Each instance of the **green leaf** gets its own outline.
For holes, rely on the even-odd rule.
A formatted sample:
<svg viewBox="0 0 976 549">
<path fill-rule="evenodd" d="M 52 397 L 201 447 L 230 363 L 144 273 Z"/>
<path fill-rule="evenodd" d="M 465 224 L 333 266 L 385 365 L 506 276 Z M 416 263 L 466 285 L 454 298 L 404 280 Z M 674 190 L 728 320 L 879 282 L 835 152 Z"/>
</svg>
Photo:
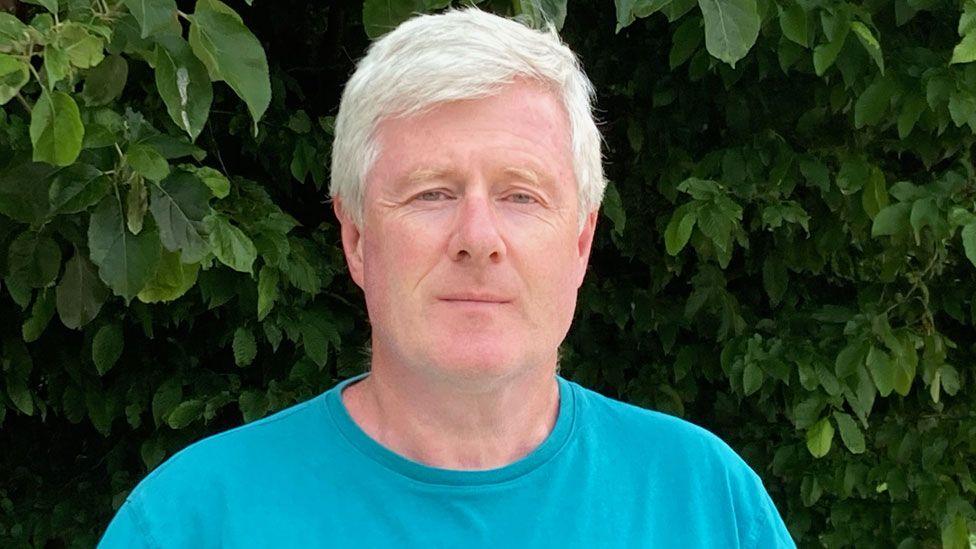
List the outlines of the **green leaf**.
<svg viewBox="0 0 976 549">
<path fill-rule="evenodd" d="M 71 68 L 66 52 L 54 44 L 48 44 L 44 50 L 44 63 L 43 67 L 49 88 L 53 88 L 54 85 L 68 76 Z"/>
<path fill-rule="evenodd" d="M 941 531 L 941 540 L 943 549 L 971 549 L 972 545 L 970 541 L 970 536 L 969 529 L 966 518 L 962 515 L 957 513 L 948 518 L 944 519 Z"/>
<path fill-rule="evenodd" d="M 550 22 L 558 30 L 562 29 L 565 19 L 567 11 L 567 0 L 521 0 L 516 4 L 521 10 L 518 15 L 527 20 L 531 28 L 544 30 Z"/>
<path fill-rule="evenodd" d="M 108 104 L 121 95 L 127 79 L 128 71 L 128 64 L 123 56 L 111 55 L 107 57 L 87 74 L 81 96 L 87 106 L 99 106 Z"/>
<path fill-rule="evenodd" d="M 66 264 L 64 273 L 57 287 L 57 311 L 63 324 L 70 329 L 78 329 L 85 325 L 97 316 L 102 305 L 108 296 L 108 290 L 98 277 L 94 265 L 76 248 L 73 256 Z"/>
<path fill-rule="evenodd" d="M 257 391 L 244 391 L 240 396 L 238 402 L 239 408 L 242 413 L 245 424 L 263 417 L 267 414 L 270 403 L 265 393 Z"/>
<path fill-rule="evenodd" d="M 182 384 L 178 378 L 172 378 L 161 384 L 154 394 L 151 406 L 155 424 L 159 426 L 165 417 L 179 404 L 183 397 Z"/>
<path fill-rule="evenodd" d="M 218 213 L 212 213 L 203 220 L 209 232 L 209 243 L 218 260 L 234 270 L 253 274 L 252 266 L 257 254 L 253 241 L 238 228 L 232 225 L 226 217 Z"/>
<path fill-rule="evenodd" d="M 224 198 L 229 195 L 230 187 L 230 182 L 227 177 L 217 170 L 209 167 L 200 167 L 188 165 L 181 166 L 190 171 L 206 185 L 209 187 L 215 198 Z"/>
<path fill-rule="evenodd" d="M 196 263 L 202 260 L 210 250 L 207 239 L 204 219 L 211 210 L 208 202 L 211 194 L 210 190 L 193 175 L 182 171 L 178 171 L 158 184 L 152 185 L 150 209 L 158 227 L 161 241 L 167 250 L 181 252 L 181 261 L 185 263 Z"/>
<path fill-rule="evenodd" d="M 754 362 L 748 362 L 744 368 L 743 377 L 743 391 L 745 396 L 749 396 L 759 390 L 762 386 L 764 379 L 764 374 L 760 366 Z"/>
<path fill-rule="evenodd" d="M 745 56 L 757 39 L 760 25 L 760 18 L 755 0 L 698 0 L 705 23 L 705 34 L 706 48 L 710 54 L 734 67 L 736 62 Z"/>
<path fill-rule="evenodd" d="M 33 397 L 24 380 L 14 377 L 8 375 L 6 385 L 7 393 L 16 408 L 26 415 L 30 416 L 33 415 L 34 407 Z"/>
<path fill-rule="evenodd" d="M 614 185 L 607 185 L 603 201 L 603 212 L 610 218 L 614 225 L 613 232 L 619 236 L 623 234 L 626 221 L 626 214 L 621 202 L 618 191 Z"/>
<path fill-rule="evenodd" d="M 300 315 L 300 328 L 303 346 L 308 357 L 313 360 L 321 369 L 326 365 L 328 357 L 328 347 L 330 342 L 334 348 L 339 348 L 340 338 L 331 315 L 325 310 L 321 308 L 301 310 Z"/>
<path fill-rule="evenodd" d="M 781 6 L 778 6 L 779 12 L 779 22 L 784 36 L 788 39 L 804 47 L 809 47 L 809 38 L 807 20 L 807 15 L 802 6 L 796 2 L 792 2 L 785 9 Z"/>
<path fill-rule="evenodd" d="M 113 323 L 102 326 L 96 333 L 92 342 L 92 358 L 99 376 L 102 376 L 113 367 L 121 356 L 124 345 L 123 332 L 121 325 Z"/>
<path fill-rule="evenodd" d="M 705 236 L 712 240 L 718 250 L 722 252 L 731 252 L 732 240 L 733 220 L 718 206 L 714 203 L 710 203 L 703 206 L 698 212 L 697 219 L 699 228 Z"/>
<path fill-rule="evenodd" d="M 825 404 L 821 399 L 819 395 L 815 395 L 809 397 L 795 405 L 793 409 L 793 419 L 796 426 L 799 429 L 808 427 L 814 424 L 818 420 L 819 415 Z"/>
<path fill-rule="evenodd" d="M 872 237 L 885 236 L 892 236 L 902 234 L 907 234 L 909 227 L 909 213 L 912 205 L 908 203 L 897 203 L 886 207 L 880 210 L 873 221 L 871 232 Z"/>
<path fill-rule="evenodd" d="M 65 166 L 73 163 L 80 153 L 84 130 L 77 105 L 70 95 L 60 91 L 50 92 L 44 91 L 36 103 L 32 111 L 30 129 L 30 135 L 33 146 L 33 161 L 40 161 L 59 166 Z"/>
<path fill-rule="evenodd" d="M 177 6 L 175 0 L 122 0 L 125 5 L 138 22 L 141 30 L 141 38 L 145 38 L 167 27 L 177 16 Z"/>
<path fill-rule="evenodd" d="M 117 397 L 113 394 L 104 392 L 97 389 L 95 385 L 90 385 L 85 392 L 84 399 L 89 419 L 98 432 L 107 437 L 111 432 L 111 427 L 116 414 L 118 403 Z"/>
<path fill-rule="evenodd" d="M 28 64 L 24 61 L 15 57 L 0 53 L 0 105 L 5 104 L 18 94 L 19 90 L 29 81 L 30 77 L 29 68 Z"/>
<path fill-rule="evenodd" d="M 117 196 L 110 194 L 101 201 L 92 215 L 88 231 L 88 242 L 91 260 L 99 267 L 99 276 L 116 295 L 120 295 L 128 301 L 140 291 L 156 270 L 161 248 L 157 230 L 154 226 L 147 227 L 138 235 L 134 236 L 127 230 L 121 203 Z"/>
<path fill-rule="evenodd" d="M 672 44 L 669 56 L 669 64 L 672 71 L 689 59 L 695 52 L 701 43 L 703 36 L 701 19 L 697 17 L 687 17 L 672 34 Z"/>
<path fill-rule="evenodd" d="M 65 214 L 78 213 L 84 211 L 102 199 L 111 190 L 111 180 L 95 167 L 81 163 L 75 163 L 57 173 L 49 189 L 48 198 L 52 214 Z"/>
<path fill-rule="evenodd" d="M 135 171 L 147 179 L 154 181 L 159 181 L 169 175 L 170 168 L 168 163 L 162 155 L 151 146 L 136 143 L 130 146 L 126 152 L 126 161 Z"/>
<path fill-rule="evenodd" d="M 863 342 L 854 342 L 847 345 L 838 355 L 835 361 L 835 374 L 839 379 L 843 379 L 855 373 L 864 362 L 867 351 L 867 345 Z"/>
<path fill-rule="evenodd" d="M 697 219 L 697 213 L 693 202 L 678 207 L 673 214 L 665 230 L 665 240 L 666 250 L 668 254 L 674 256 L 678 254 L 688 242 Z"/>
<path fill-rule="evenodd" d="M 141 291 L 137 294 L 137 298 L 144 303 L 154 303 L 175 301 L 196 284 L 200 263 L 182 264 L 179 253 L 163 250 L 159 263 L 153 277 L 149 279 Z"/>
<path fill-rule="evenodd" d="M 189 33 L 189 42 L 193 52 L 206 66 L 214 80 L 225 80 L 238 96 L 246 103 L 254 121 L 254 134 L 257 135 L 257 124 L 270 103 L 271 91 L 267 60 L 260 42 L 243 24 L 233 11 L 214 0 L 207 2 L 198 2 L 196 11 L 191 17 L 191 25 Z"/>
<path fill-rule="evenodd" d="M 837 175 L 837 186 L 843 194 L 853 194 L 860 190 L 867 181 L 871 174 L 872 167 L 863 156 L 856 156 L 852 155 L 844 159 L 840 167 L 840 171 Z"/>
<path fill-rule="evenodd" d="M 870 172 L 870 176 L 867 180 L 863 188 L 862 197 L 862 205 L 869 218 L 874 219 L 882 209 L 888 206 L 889 202 L 887 187 L 883 171 L 876 167 L 871 167 Z"/>
<path fill-rule="evenodd" d="M 22 326 L 22 337 L 24 342 L 32 342 L 38 339 L 46 328 L 54 314 L 55 310 L 55 291 L 46 289 L 40 292 L 32 307 L 30 317 L 25 320 Z"/>
<path fill-rule="evenodd" d="M 866 361 L 867 366 L 876 387 L 879 393 L 882 397 L 887 397 L 892 391 L 894 387 L 894 368 L 890 357 L 886 352 L 872 345 L 868 353 Z"/>
<path fill-rule="evenodd" d="M 256 342 L 253 333 L 248 329 L 244 327 L 240 327 L 235 330 L 232 346 L 236 365 L 239 367 L 244 367 L 250 365 L 255 358 L 257 353 Z"/>
<path fill-rule="evenodd" d="M 839 429 L 841 438 L 847 448 L 854 454 L 862 454 L 865 450 L 865 442 L 864 437 L 861 431 L 849 414 L 842 412 L 834 411 L 833 416 Z"/>
<path fill-rule="evenodd" d="M 323 273 L 312 264 L 312 256 L 313 252 L 308 249 L 302 240 L 294 239 L 289 239 L 289 253 L 287 259 L 281 267 L 286 279 L 291 285 L 304 292 L 314 295 L 319 293 L 323 284 Z"/>
<path fill-rule="evenodd" d="M 157 89 L 165 104 L 170 118 L 195 141 L 207 121 L 212 103 L 213 93 L 211 81 L 207 69 L 194 55 L 189 45 L 179 36 L 168 35 L 159 38 L 155 54 L 156 58 L 155 79 Z"/>
<path fill-rule="evenodd" d="M 8 251 L 7 266 L 9 279 L 31 288 L 40 288 L 48 286 L 53 283 L 59 271 L 61 263 L 61 251 L 57 243 L 50 237 L 31 230 L 23 231 L 10 245 Z"/>
<path fill-rule="evenodd" d="M 133 235 L 138 235 L 142 229 L 148 205 L 148 194 L 144 179 L 141 175 L 135 174 L 129 179 L 130 185 L 126 197 L 126 221 L 127 227 Z"/>
<path fill-rule="evenodd" d="M 913 229 L 916 243 L 921 246 L 921 231 L 924 227 L 929 226 L 935 238 L 940 238 L 947 229 L 947 225 L 934 197 L 927 197 L 915 201 L 912 205 L 910 216 L 910 223 Z"/>
<path fill-rule="evenodd" d="M 879 123 L 887 112 L 894 93 L 894 87 L 891 81 L 885 78 L 878 78 L 857 98 L 854 111 L 855 127 L 861 128 L 867 125 L 875 125 Z"/>
<path fill-rule="evenodd" d="M 865 24 L 859 21 L 855 21 L 851 23 L 851 29 L 855 34 L 865 49 L 879 68 L 882 75 L 884 75 L 885 67 L 880 44 L 871 31 Z"/>
<path fill-rule="evenodd" d="M 846 26 L 831 40 L 828 43 L 819 45 L 814 49 L 813 60 L 816 75 L 821 76 L 833 65 L 836 60 L 846 41 L 847 36 L 851 27 Z"/>
<path fill-rule="evenodd" d="M 961 234 L 965 255 L 974 266 L 976 266 L 976 221 L 963 227 Z"/>
<path fill-rule="evenodd" d="M 941 368 L 941 378 L 942 386 L 946 393 L 951 396 L 955 396 L 961 387 L 958 371 L 952 366 L 944 363 Z"/>
<path fill-rule="evenodd" d="M 957 32 L 959 36 L 964 36 L 976 28 L 976 4 L 971 0 L 966 0 L 963 4 L 963 12 L 958 21 Z"/>
<path fill-rule="evenodd" d="M 82 25 L 69 21 L 62 26 L 58 35 L 58 44 L 66 56 L 69 63 L 78 68 L 90 68 L 100 64 L 104 57 L 104 42 L 101 37 L 93 35 Z"/>
<path fill-rule="evenodd" d="M 950 62 L 950 64 L 965 63 L 976 61 L 976 32 L 970 32 L 964 36 L 960 42 L 954 47 Z"/>
<path fill-rule="evenodd" d="M 951 93 L 948 104 L 950 116 L 954 124 L 958 127 L 971 123 L 976 116 L 976 96 L 966 91 L 958 90 Z"/>
<path fill-rule="evenodd" d="M 904 139 L 909 136 L 926 107 L 926 100 L 920 95 L 911 94 L 904 102 L 901 108 L 897 121 L 899 138 Z"/>
<path fill-rule="evenodd" d="M 834 434 L 834 428 L 830 422 L 829 417 L 823 417 L 807 431 L 807 436 L 806 441 L 808 450 L 816 458 L 822 458 L 828 453 L 831 447 Z"/>
<path fill-rule="evenodd" d="M 134 403 L 126 406 L 125 409 L 125 413 L 127 421 L 132 428 L 136 429 L 140 427 L 142 423 L 141 412 L 142 414 L 142 409 L 140 405 Z"/>
<path fill-rule="evenodd" d="M 821 160 L 811 157 L 803 157 L 800 161 L 799 165 L 801 173 L 807 181 L 823 191 L 828 191 L 830 184 L 830 173 L 828 168 Z"/>
<path fill-rule="evenodd" d="M 614 6 L 617 12 L 617 32 L 633 23 L 638 17 L 647 17 L 659 11 L 672 2 L 669 0 L 614 0 Z"/>
<path fill-rule="evenodd" d="M 823 488 L 817 478 L 811 475 L 804 475 L 800 488 L 801 501 L 805 507 L 811 507 L 817 503 L 823 494 Z"/>
<path fill-rule="evenodd" d="M 15 16 L 4 11 L 0 11 L 0 45 L 7 44 L 13 44 L 17 42 L 26 42 L 30 33 L 29 27 L 22 22 Z"/>
<path fill-rule="evenodd" d="M 258 280 L 258 296 L 257 315 L 258 321 L 263 321 L 271 310 L 278 295 L 279 271 L 273 267 L 266 265 L 260 269 Z"/>
<path fill-rule="evenodd" d="M 173 429 L 182 429 L 201 417 L 204 407 L 204 401 L 197 399 L 194 399 L 182 402 L 174 409 L 169 414 L 166 419 L 166 423 Z"/>
<path fill-rule="evenodd" d="M 445 7 L 449 2 L 442 0 L 364 0 L 362 14 L 362 20 L 365 32 L 370 39 L 374 40 L 393 29 L 414 15 Z"/>
<path fill-rule="evenodd" d="M 308 134 L 311 130 L 311 120 L 305 110 L 301 109 L 291 114 L 288 120 L 287 127 L 293 131 L 300 134 Z"/>
<path fill-rule="evenodd" d="M 789 280 L 788 272 L 785 264 L 777 258 L 773 256 L 767 256 L 764 261 L 762 273 L 763 277 L 763 285 L 769 297 L 770 304 L 774 306 L 780 302 L 785 293 L 788 286 Z"/>
<path fill-rule="evenodd" d="M 201 161 L 206 157 L 206 152 L 202 149 L 190 143 L 188 139 L 182 136 L 178 137 L 165 134 L 157 134 L 139 138 L 139 142 L 152 147 L 163 156 L 167 160 L 179 158 L 187 156 L 192 156 L 194 160 Z"/>
<path fill-rule="evenodd" d="M 893 361 L 893 377 L 892 382 L 893 390 L 898 394 L 904 397 L 909 393 L 916 374 L 916 365 L 911 358 L 896 354 Z"/>
</svg>

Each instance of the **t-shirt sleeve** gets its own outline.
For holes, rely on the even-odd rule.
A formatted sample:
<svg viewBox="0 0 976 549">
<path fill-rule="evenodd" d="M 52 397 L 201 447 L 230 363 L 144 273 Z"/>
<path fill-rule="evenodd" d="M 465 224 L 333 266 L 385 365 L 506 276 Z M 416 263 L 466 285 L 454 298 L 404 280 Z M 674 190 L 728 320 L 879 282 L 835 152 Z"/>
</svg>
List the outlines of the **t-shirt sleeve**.
<svg viewBox="0 0 976 549">
<path fill-rule="evenodd" d="M 118 511 L 106 530 L 98 545 L 98 549 L 130 548 L 149 549 L 156 547 L 145 528 L 145 523 L 139 508 L 132 500 L 127 500 Z"/>
<path fill-rule="evenodd" d="M 757 487 L 756 492 L 759 496 L 759 501 L 754 510 L 753 524 L 748 543 L 744 546 L 750 549 L 770 548 L 781 549 L 795 549 L 796 545 L 788 531 L 786 526 L 775 505 L 758 476 L 754 476 Z"/>
</svg>

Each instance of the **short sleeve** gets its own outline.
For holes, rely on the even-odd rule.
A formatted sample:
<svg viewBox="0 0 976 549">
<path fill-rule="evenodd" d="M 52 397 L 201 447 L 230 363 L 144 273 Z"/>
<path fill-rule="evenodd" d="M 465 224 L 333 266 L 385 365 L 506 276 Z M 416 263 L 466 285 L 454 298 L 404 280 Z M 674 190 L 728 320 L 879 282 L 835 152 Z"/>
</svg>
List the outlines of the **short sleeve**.
<svg viewBox="0 0 976 549">
<path fill-rule="evenodd" d="M 106 530 L 98 545 L 98 549 L 130 548 L 149 549 L 155 546 L 146 532 L 139 511 L 134 502 L 128 499 L 118 511 Z"/>
<path fill-rule="evenodd" d="M 795 549 L 796 545 L 789 533 L 781 516 L 767 492 L 763 489 L 760 480 L 759 489 L 761 496 L 761 502 L 755 509 L 755 513 L 750 540 L 746 547 L 752 548 L 789 549 Z"/>
</svg>

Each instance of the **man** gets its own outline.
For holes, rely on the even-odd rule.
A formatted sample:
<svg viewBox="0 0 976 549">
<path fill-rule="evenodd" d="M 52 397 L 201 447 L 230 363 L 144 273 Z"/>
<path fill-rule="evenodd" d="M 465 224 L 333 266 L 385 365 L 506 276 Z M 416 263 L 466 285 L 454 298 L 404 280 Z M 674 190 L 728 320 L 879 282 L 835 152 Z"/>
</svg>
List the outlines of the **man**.
<svg viewBox="0 0 976 549">
<path fill-rule="evenodd" d="M 557 350 L 571 324 L 578 289 L 584 278 L 603 189 L 599 134 L 590 113 L 591 87 L 572 54 L 556 37 L 474 9 L 411 19 L 373 45 L 346 87 L 337 118 L 332 170 L 332 194 L 350 274 L 363 291 L 373 331 L 370 371 L 345 381 L 315 399 L 190 446 L 154 471 L 134 490 L 106 532 L 101 546 L 410 547 L 793 547 L 775 507 L 754 472 L 715 436 L 684 421 L 609 399 L 557 376 Z"/>
</svg>

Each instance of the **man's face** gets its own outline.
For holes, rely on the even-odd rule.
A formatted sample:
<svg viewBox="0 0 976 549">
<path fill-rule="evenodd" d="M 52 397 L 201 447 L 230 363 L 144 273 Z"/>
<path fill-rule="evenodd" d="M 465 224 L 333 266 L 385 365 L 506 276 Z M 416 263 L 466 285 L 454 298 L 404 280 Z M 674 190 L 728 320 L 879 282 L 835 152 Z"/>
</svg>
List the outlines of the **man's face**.
<svg viewBox="0 0 976 549">
<path fill-rule="evenodd" d="M 585 274 L 597 213 L 590 212 L 582 232 L 578 233 L 577 192 L 572 166 L 570 132 L 567 113 L 553 95 L 537 85 L 519 81 L 490 98 L 441 104 L 423 115 L 384 121 L 377 130 L 380 154 L 367 178 L 363 227 L 359 231 L 337 205 L 337 213 L 343 221 L 343 242 L 353 279 L 364 291 L 373 333 L 373 357 L 413 369 L 427 376 L 478 381 L 518 376 L 534 368 L 555 366 L 557 348 L 571 325 L 578 290 Z"/>
</svg>

